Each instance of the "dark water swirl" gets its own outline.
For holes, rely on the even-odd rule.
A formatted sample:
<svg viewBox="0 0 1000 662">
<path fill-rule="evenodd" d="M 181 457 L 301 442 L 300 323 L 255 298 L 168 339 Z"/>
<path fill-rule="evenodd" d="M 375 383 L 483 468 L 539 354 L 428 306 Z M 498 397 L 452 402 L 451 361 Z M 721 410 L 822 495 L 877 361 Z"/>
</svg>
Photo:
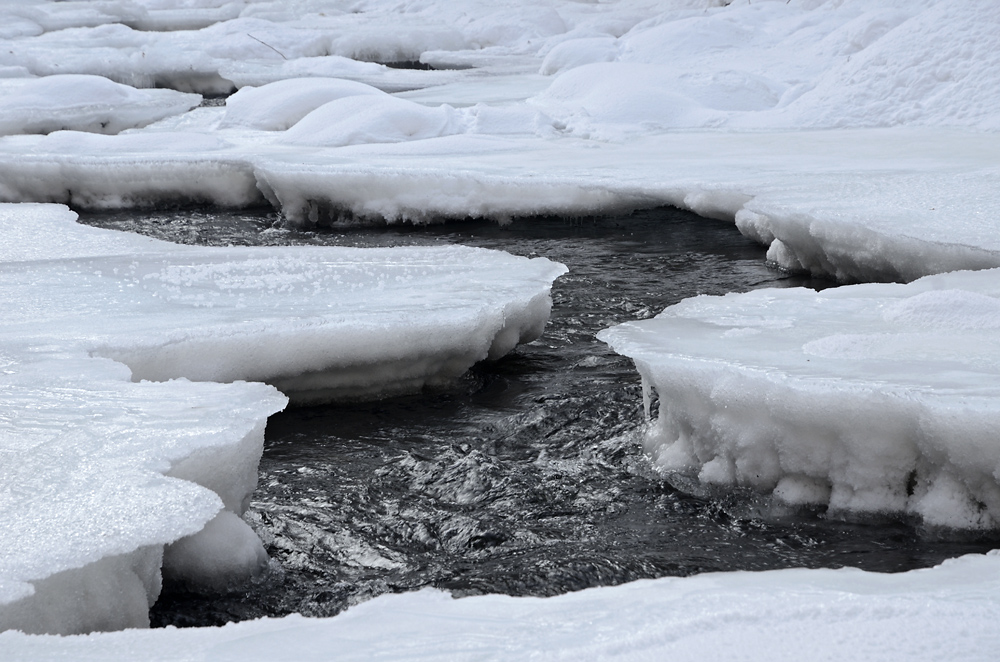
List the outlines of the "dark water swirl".
<svg viewBox="0 0 1000 662">
<path fill-rule="evenodd" d="M 294 409 L 271 418 L 255 499 L 248 516 L 275 563 L 269 578 L 238 593 L 211 597 L 166 591 L 152 612 L 154 625 L 204 625 L 289 612 L 327 616 L 378 594 L 435 586 L 461 594 L 546 595 L 643 578 L 721 570 L 851 566 L 890 572 L 931 565 L 949 557 L 996 547 L 997 539 L 933 534 L 899 519 L 855 521 L 827 518 L 822 511 L 777 513 L 750 494 L 693 495 L 651 470 L 635 439 L 642 421 L 640 384 L 631 362 L 614 354 L 594 338 L 597 331 L 619 322 L 651 316 L 686 297 L 767 287 L 818 286 L 766 268 L 763 249 L 741 236 L 732 226 L 672 209 L 655 209 L 625 218 L 521 219 L 506 227 L 475 221 L 437 226 L 292 232 L 272 227 L 277 219 L 268 213 L 168 212 L 88 215 L 83 222 L 141 232 L 183 243 L 274 245 L 302 243 L 356 245 L 462 243 L 562 261 L 572 270 L 553 287 L 554 313 L 544 337 L 498 362 L 479 365 L 452 387 L 372 403 Z"/>
</svg>

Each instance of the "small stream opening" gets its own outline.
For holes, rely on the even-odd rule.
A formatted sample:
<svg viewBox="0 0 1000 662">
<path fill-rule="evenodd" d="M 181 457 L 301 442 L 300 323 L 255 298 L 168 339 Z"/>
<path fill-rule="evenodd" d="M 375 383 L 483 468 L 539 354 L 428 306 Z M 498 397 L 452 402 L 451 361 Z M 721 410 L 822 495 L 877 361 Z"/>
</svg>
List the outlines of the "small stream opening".
<svg viewBox="0 0 1000 662">
<path fill-rule="evenodd" d="M 271 211 L 225 212 L 206 210 L 81 214 L 82 223 L 138 232 L 182 243 L 209 245 L 284 245 L 291 244 L 371 246 L 459 243 L 563 261 L 571 270 L 553 285 L 553 314 L 544 336 L 497 362 L 480 364 L 454 384 L 414 395 L 358 404 L 294 408 L 270 418 L 257 488 L 247 519 L 263 539 L 275 570 L 261 583 L 229 595 L 200 595 L 166 591 L 150 613 L 154 625 L 196 626 L 291 613 L 325 617 L 382 593 L 439 587 L 459 596 L 489 593 L 545 596 L 639 579 L 714 571 L 849 566 L 891 573 L 933 565 L 949 557 L 992 549 L 998 542 L 996 535 L 935 535 L 902 518 L 844 520 L 817 510 L 777 511 L 751 493 L 733 490 L 707 494 L 653 472 L 638 443 L 637 432 L 644 423 L 642 386 L 633 365 L 596 340 L 595 333 L 613 324 L 649 317 L 687 297 L 771 287 L 825 287 L 831 285 L 767 268 L 764 248 L 745 238 L 731 225 L 672 208 L 658 208 L 620 217 L 518 219 L 506 226 L 475 220 L 438 225 L 293 231 L 277 228 L 277 216 Z"/>
</svg>

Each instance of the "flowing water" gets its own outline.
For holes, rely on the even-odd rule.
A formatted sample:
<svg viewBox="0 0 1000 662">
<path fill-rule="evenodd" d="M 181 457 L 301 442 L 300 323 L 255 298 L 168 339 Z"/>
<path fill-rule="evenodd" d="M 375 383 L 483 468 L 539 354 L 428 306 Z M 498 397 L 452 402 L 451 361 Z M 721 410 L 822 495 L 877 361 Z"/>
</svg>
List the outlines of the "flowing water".
<svg viewBox="0 0 1000 662">
<path fill-rule="evenodd" d="M 306 233 L 280 229 L 273 213 L 196 211 L 89 214 L 83 223 L 144 233 L 178 242 L 212 245 L 382 245 L 459 243 L 554 259 L 571 268 L 553 287 L 553 315 L 543 337 L 495 363 L 479 365 L 453 386 L 371 403 L 290 409 L 269 419 L 257 493 L 247 517 L 272 557 L 272 573 L 255 585 L 227 595 L 197 595 L 166 591 L 151 613 L 154 625 L 210 625 L 267 615 L 331 615 L 375 595 L 434 586 L 460 596 L 476 594 L 546 595 L 645 578 L 723 570 L 854 566 L 887 573 L 931 565 L 951 556 L 992 549 L 997 539 L 933 534 L 899 518 L 845 521 L 819 511 L 779 512 L 752 494 L 734 492 L 706 496 L 652 470 L 636 440 L 643 421 L 639 380 L 630 360 L 615 355 L 593 336 L 611 324 L 651 316 L 682 298 L 765 287 L 822 286 L 765 267 L 763 249 L 741 236 L 732 226 L 668 207 L 616 218 L 521 218 L 506 227 L 475 221 L 421 227 L 343 228 Z"/>
</svg>

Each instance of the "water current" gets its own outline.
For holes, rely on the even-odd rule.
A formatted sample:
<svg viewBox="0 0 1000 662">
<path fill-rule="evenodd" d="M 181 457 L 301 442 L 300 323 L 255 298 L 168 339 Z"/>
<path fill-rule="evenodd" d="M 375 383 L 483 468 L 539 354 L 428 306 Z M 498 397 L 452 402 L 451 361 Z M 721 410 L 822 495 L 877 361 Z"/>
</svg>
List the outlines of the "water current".
<svg viewBox="0 0 1000 662">
<path fill-rule="evenodd" d="M 247 516 L 272 558 L 272 572 L 254 585 L 226 595 L 199 595 L 166 590 L 151 613 L 153 625 L 211 625 L 268 615 L 331 615 L 378 594 L 436 586 L 459 596 L 488 593 L 544 596 L 642 578 L 731 570 L 854 566 L 875 571 L 896 572 L 935 564 L 946 558 L 999 546 L 997 539 L 940 535 L 898 518 L 848 520 L 817 510 L 786 512 L 749 493 L 705 494 L 684 480 L 655 473 L 643 455 L 636 436 L 643 422 L 640 383 L 630 360 L 617 356 L 595 338 L 597 331 L 616 323 L 651 316 L 686 297 L 770 287 L 824 286 L 769 269 L 762 249 L 727 224 L 666 207 L 622 217 L 517 219 L 506 227 L 480 220 L 419 227 L 337 228 L 307 233 L 282 229 L 274 213 L 197 210 L 87 214 L 80 220 L 91 225 L 138 232 L 177 242 L 210 245 L 328 244 L 357 246 L 458 243 L 559 260 L 571 268 L 553 287 L 553 314 L 544 336 L 497 362 L 479 365 L 450 387 L 370 403 L 290 409 L 269 419 L 258 488 Z"/>
</svg>

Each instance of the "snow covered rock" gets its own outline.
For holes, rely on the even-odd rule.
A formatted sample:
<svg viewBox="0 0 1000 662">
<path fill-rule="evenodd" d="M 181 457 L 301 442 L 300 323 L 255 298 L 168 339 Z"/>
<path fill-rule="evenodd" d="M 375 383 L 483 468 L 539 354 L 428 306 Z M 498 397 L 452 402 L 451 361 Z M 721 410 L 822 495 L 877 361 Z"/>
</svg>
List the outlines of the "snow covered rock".
<svg viewBox="0 0 1000 662">
<path fill-rule="evenodd" d="M 566 268 L 548 261 L 460 247 L 400 249 L 215 249 L 188 247 L 76 225 L 74 213 L 54 205 L 0 205 L 0 349 L 0 512 L 0 629 L 69 633 L 142 626 L 160 589 L 160 568 L 174 582 L 219 589 L 261 573 L 267 561 L 256 535 L 240 520 L 255 486 L 267 416 L 283 408 L 288 399 L 273 387 L 244 380 L 268 381 L 300 400 L 371 397 L 454 379 L 479 360 L 498 358 L 541 333 L 550 310 L 549 285 Z"/>
<path fill-rule="evenodd" d="M 906 285 L 859 285 L 818 292 L 803 289 L 763 290 L 721 297 L 695 297 L 670 307 L 654 319 L 623 324 L 598 335 L 617 352 L 633 358 L 643 378 L 648 414 L 652 397 L 658 397 L 658 413 L 646 433 L 645 444 L 656 465 L 667 471 L 690 472 L 706 483 L 747 486 L 791 504 L 818 504 L 836 511 L 913 513 L 932 525 L 960 528 L 995 528 L 1000 526 L 1000 448 L 993 433 L 1000 413 L 1000 271 L 992 270 L 934 275 Z"/>
</svg>

